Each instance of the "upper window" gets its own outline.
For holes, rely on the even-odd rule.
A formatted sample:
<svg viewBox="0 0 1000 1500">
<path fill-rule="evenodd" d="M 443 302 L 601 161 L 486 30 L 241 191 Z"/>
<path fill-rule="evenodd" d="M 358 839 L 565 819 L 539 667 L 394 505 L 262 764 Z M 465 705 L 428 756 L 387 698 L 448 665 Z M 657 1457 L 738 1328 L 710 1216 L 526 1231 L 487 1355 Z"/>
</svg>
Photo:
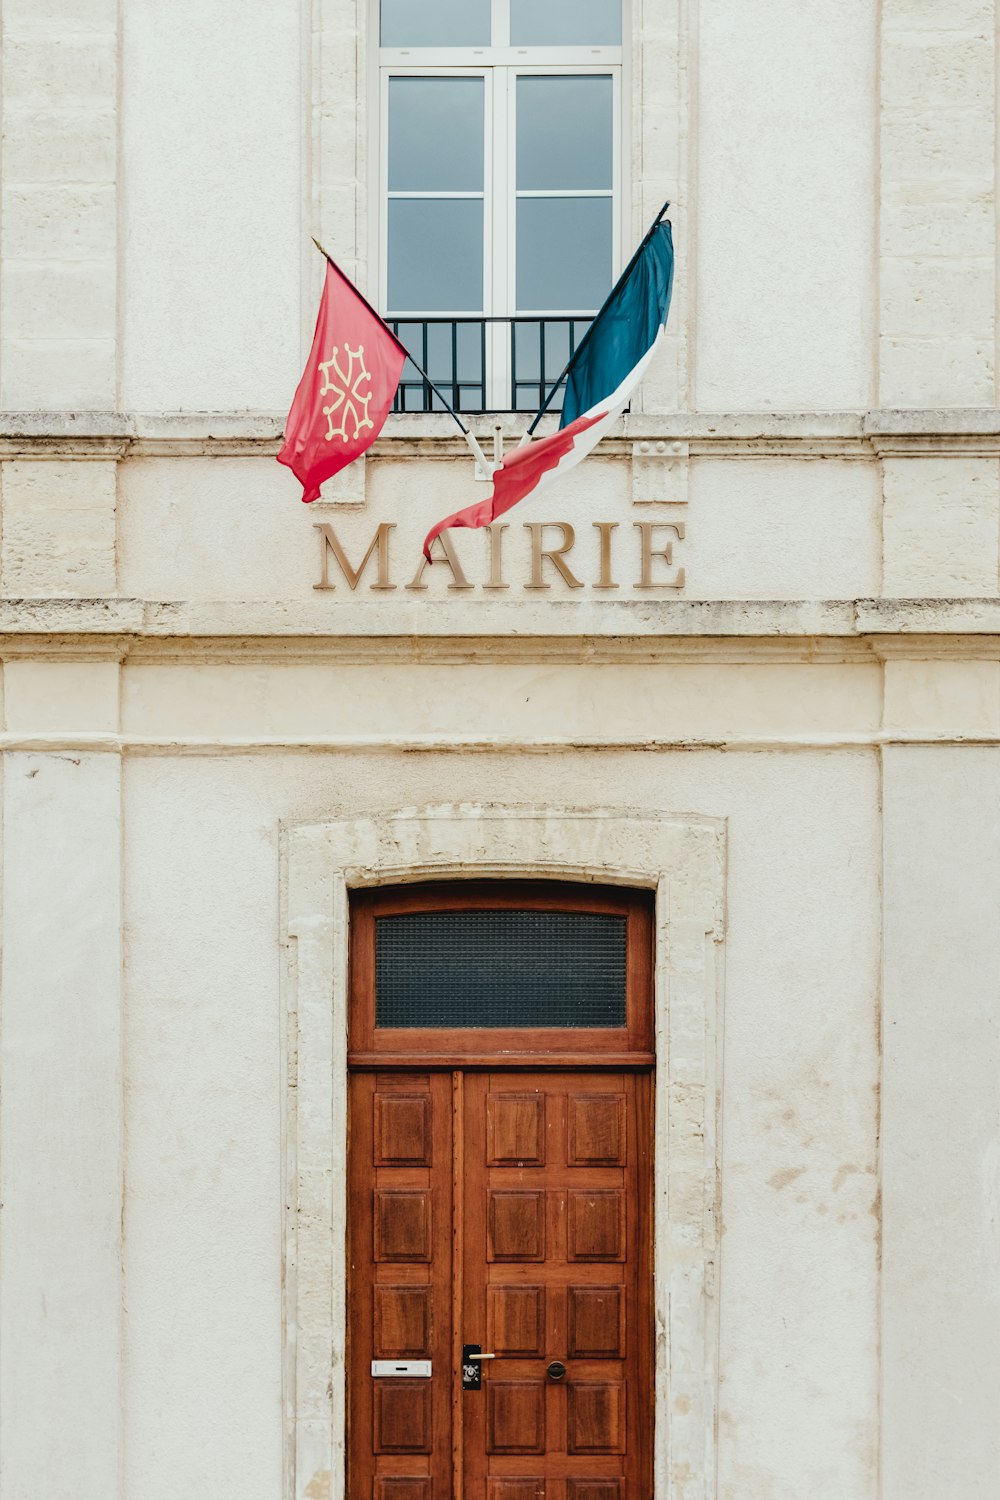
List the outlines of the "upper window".
<svg viewBox="0 0 1000 1500">
<path fill-rule="evenodd" d="M 432 377 L 450 383 L 458 406 L 532 409 L 611 288 L 620 263 L 622 0 L 380 0 L 381 138 L 380 299 L 387 317 L 411 349 L 415 336 Z"/>
</svg>

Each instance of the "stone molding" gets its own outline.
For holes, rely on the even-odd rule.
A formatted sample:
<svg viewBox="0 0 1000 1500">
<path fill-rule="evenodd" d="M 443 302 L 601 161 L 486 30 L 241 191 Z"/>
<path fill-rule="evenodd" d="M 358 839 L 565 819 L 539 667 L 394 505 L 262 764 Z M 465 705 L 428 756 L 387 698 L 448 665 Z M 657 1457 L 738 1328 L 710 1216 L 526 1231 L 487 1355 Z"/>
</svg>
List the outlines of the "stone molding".
<svg viewBox="0 0 1000 1500">
<path fill-rule="evenodd" d="M 1000 456 L 1000 407 L 816 412 L 628 414 L 616 434 L 604 439 L 597 453 L 642 463 L 722 456 L 874 459 L 889 456 Z M 120 413 L 27 411 L 0 413 L 0 459 L 86 459 L 122 460 L 132 457 L 193 457 L 274 456 L 281 445 L 284 415 L 271 412 Z M 447 415 L 394 415 L 371 451 L 373 458 L 450 458 L 471 463 L 468 447 Z M 505 439 L 511 447 L 527 429 L 528 414 L 501 414 Z M 482 443 L 492 444 L 495 419 L 489 414 L 471 418 L 473 428 Z"/>
<path fill-rule="evenodd" d="M 478 601 L 472 606 L 446 600 L 414 602 L 346 600 L 331 606 L 314 600 L 253 600 L 163 601 L 124 597 L 56 597 L 0 598 L 0 659 L 17 654 L 161 656 L 197 650 L 252 659 L 277 651 L 286 660 L 290 651 L 363 659 L 529 660 L 572 659 L 598 660 L 659 659 L 737 652 L 737 659 L 779 649 L 787 659 L 812 659 L 817 651 L 876 658 L 895 652 L 995 656 L 1000 648 L 1000 595 L 964 598 L 871 598 L 840 600 L 636 600 L 545 603 Z"/>
<path fill-rule="evenodd" d="M 655 890 L 656 1136 L 654 1196 L 655 1424 L 655 1500 L 711 1500 L 714 1495 L 718 1352 L 716 1287 L 719 1243 L 719 1115 L 722 1045 L 722 965 L 715 952 L 724 935 L 725 822 L 637 810 L 510 807 L 458 804 L 409 809 L 286 828 L 283 834 L 282 877 L 284 976 L 286 1279 L 285 1372 L 286 1500 L 343 1499 L 345 1438 L 346 1109 L 348 893 L 355 888 L 436 878 L 543 877 L 638 886 Z"/>
</svg>

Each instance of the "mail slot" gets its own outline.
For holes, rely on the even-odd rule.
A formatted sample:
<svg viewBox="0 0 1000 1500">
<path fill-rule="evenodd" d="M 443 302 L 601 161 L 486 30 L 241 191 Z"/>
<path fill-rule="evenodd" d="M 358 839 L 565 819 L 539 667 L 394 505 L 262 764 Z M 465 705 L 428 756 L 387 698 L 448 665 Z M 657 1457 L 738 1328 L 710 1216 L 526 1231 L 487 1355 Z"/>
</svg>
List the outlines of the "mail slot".
<svg viewBox="0 0 1000 1500">
<path fill-rule="evenodd" d="M 432 1371 L 432 1362 L 428 1360 L 395 1361 L 391 1360 L 373 1360 L 371 1367 L 372 1376 L 376 1378 L 387 1377 L 407 1377 L 430 1378 Z"/>
</svg>

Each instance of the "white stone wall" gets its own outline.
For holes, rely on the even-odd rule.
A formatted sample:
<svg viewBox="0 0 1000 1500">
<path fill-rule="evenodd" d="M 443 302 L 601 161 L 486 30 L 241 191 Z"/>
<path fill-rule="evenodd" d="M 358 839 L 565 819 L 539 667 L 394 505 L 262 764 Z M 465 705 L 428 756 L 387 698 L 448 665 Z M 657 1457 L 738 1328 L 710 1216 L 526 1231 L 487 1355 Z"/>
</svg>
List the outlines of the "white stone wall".
<svg viewBox="0 0 1000 1500">
<path fill-rule="evenodd" d="M 0 1009 L 0 1487 L 6 1500 L 334 1499 L 337 1477 L 294 1466 L 294 1425 L 329 1418 L 296 1403 L 284 1286 L 289 1094 L 283 1049 L 282 829 L 438 802 L 621 808 L 719 821 L 727 850 L 718 949 L 719 1144 L 694 1192 L 719 1195 L 718 1260 L 695 1301 L 718 1346 L 700 1373 L 718 1434 L 699 1455 L 681 1402 L 655 1500 L 993 1500 L 1000 1485 L 1000 1234 L 996 758 L 1000 751 L 1000 421 L 995 405 L 995 14 L 986 0 L 776 4 L 633 0 L 629 72 L 633 232 L 672 199 L 679 265 L 668 347 L 619 433 L 573 477 L 505 519 L 503 589 L 491 589 L 487 537 L 454 538 L 469 589 L 444 565 L 412 584 L 429 522 L 487 493 L 447 417 L 393 420 L 371 454 L 307 510 L 273 456 L 310 333 L 321 269 L 311 232 L 369 282 L 370 38 L 361 0 L 153 5 L 145 0 L 6 0 L 0 82 L 0 653 L 3 663 L 3 997 Z M 531 524 L 571 523 L 576 590 L 546 564 L 547 590 L 531 590 Z M 356 567 L 380 525 L 391 526 L 391 591 L 372 562 L 354 591 L 319 542 L 326 525 Z M 638 573 L 642 525 L 674 546 L 647 590 Z M 614 525 L 615 589 L 601 589 L 597 525 Z M 324 1291 L 300 1280 L 297 1307 Z"/>
</svg>

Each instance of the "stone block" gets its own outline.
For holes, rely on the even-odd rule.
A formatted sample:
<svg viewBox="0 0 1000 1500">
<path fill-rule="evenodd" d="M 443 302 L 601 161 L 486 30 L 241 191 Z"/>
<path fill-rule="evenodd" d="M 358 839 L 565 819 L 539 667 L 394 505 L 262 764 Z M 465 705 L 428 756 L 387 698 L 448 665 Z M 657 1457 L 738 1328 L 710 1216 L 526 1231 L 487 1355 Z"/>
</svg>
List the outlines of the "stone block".
<svg viewBox="0 0 1000 1500">
<path fill-rule="evenodd" d="M 886 459 L 883 464 L 883 587 L 889 597 L 976 597 L 996 594 L 1000 585 L 1000 555 L 997 550 L 1000 533 L 1000 464 L 993 458 L 922 457 Z"/>
<path fill-rule="evenodd" d="M 993 23 L 981 34 L 952 33 L 943 36 L 929 31 L 895 36 L 884 45 L 882 54 L 881 103 L 884 109 L 907 109 L 917 117 L 930 109 L 971 109 L 989 114 L 993 103 L 994 48 Z"/>
<path fill-rule="evenodd" d="M 353 98 L 357 95 L 359 78 L 358 59 L 358 39 L 356 30 L 346 31 L 336 27 L 330 29 L 324 29 L 319 38 L 314 54 L 323 82 L 323 96 L 330 98 Z"/>
<path fill-rule="evenodd" d="M 981 33 L 990 31 L 995 21 L 995 0 L 882 0 L 882 33 L 909 33 L 919 31 L 944 32 L 955 30 Z"/>
<path fill-rule="evenodd" d="M 992 182 L 995 145 L 991 112 L 972 110 L 907 110 L 883 112 L 880 139 L 881 173 L 883 180 L 912 179 L 923 181 L 934 179 L 973 178 L 982 182 Z"/>
<path fill-rule="evenodd" d="M 1000 663 L 989 661 L 911 661 L 890 659 L 884 663 L 884 695 L 883 726 L 886 730 L 915 735 L 926 733 L 954 738 L 985 736 L 996 737 L 1000 732 Z"/>
<path fill-rule="evenodd" d="M 0 272 L 4 335 L 13 339 L 65 339 L 114 337 L 116 332 L 116 262 L 112 255 L 102 259 L 73 264 L 56 261 L 7 261 Z"/>
<path fill-rule="evenodd" d="M 5 102 L 24 102 L 41 108 L 62 107 L 74 103 L 94 103 L 105 106 L 114 100 L 116 85 L 116 37 L 113 31 L 92 35 L 43 34 L 4 39 L 3 78 Z"/>
<path fill-rule="evenodd" d="M 42 183 L 52 181 L 60 184 L 113 182 L 115 175 L 117 150 L 115 116 L 113 110 L 88 107 L 49 107 L 42 109 L 24 103 L 16 104 L 8 98 L 4 108 L 4 169 L 8 183 Z"/>
<path fill-rule="evenodd" d="M 3 407 L 8 410 L 67 410 L 100 411 L 115 410 L 116 361 L 116 340 L 111 336 L 94 339 L 4 339 L 0 348 L 0 389 Z"/>
<path fill-rule="evenodd" d="M 923 256 L 948 257 L 988 257 L 992 255 L 996 236 L 994 195 L 991 183 L 956 178 L 920 184 L 890 180 L 883 183 L 880 218 L 881 254 L 911 258 Z"/>
<path fill-rule="evenodd" d="M 663 189 L 664 181 L 676 178 L 680 167 L 681 134 L 678 121 L 676 104 L 671 108 L 643 108 L 639 130 L 643 168 L 645 172 L 659 182 L 659 193 L 656 203 L 651 209 L 650 218 L 661 208 L 664 200 L 668 195 Z"/>
<path fill-rule="evenodd" d="M 940 338 L 932 339 L 883 337 L 880 342 L 879 360 L 880 366 L 879 401 L 883 407 L 930 407 L 993 406 L 995 399 L 994 347 L 992 338 Z"/>
<path fill-rule="evenodd" d="M 2 465 L 2 552 L 0 556 L 0 583 L 6 596 L 67 596 L 92 597 L 116 592 L 116 466 L 113 462 L 45 461 L 15 461 Z"/>
<path fill-rule="evenodd" d="M 995 311 L 995 274 L 992 259 L 954 256 L 946 260 L 934 257 L 905 258 L 893 256 L 883 258 L 881 263 L 882 329 L 888 334 L 920 337 L 991 336 Z"/>
<path fill-rule="evenodd" d="M 323 182 L 347 181 L 351 178 L 350 164 L 356 159 L 356 138 L 358 131 L 358 110 L 354 98 L 337 97 L 330 100 L 317 120 L 319 156 L 323 164 Z"/>
<path fill-rule="evenodd" d="M 116 207 L 114 186 L 109 184 L 98 186 L 6 186 L 3 195 L 3 251 L 5 259 L 84 261 L 115 253 Z"/>
<path fill-rule="evenodd" d="M 641 104 L 644 116 L 647 105 L 654 104 L 659 89 L 663 92 L 662 106 L 669 108 L 671 96 L 666 87 L 667 81 L 677 74 L 680 58 L 680 38 L 675 24 L 674 27 L 658 32 L 643 33 L 643 44 L 641 50 L 643 88 L 641 95 Z M 676 121 L 678 114 L 675 95 L 673 113 Z"/>
<path fill-rule="evenodd" d="M 357 232 L 361 215 L 358 210 L 358 192 L 356 183 L 352 182 L 325 188 L 319 196 L 319 228 L 317 237 L 337 260 L 339 264 L 359 259 Z"/>
<path fill-rule="evenodd" d="M 43 32 L 50 36 L 54 33 L 63 36 L 79 33 L 113 31 L 117 24 L 118 0 L 5 0 L 3 11 L 3 26 L 7 37 Z"/>
<path fill-rule="evenodd" d="M 4 663 L 3 692 L 6 731 L 26 735 L 58 732 L 81 733 L 116 732 L 119 726 L 119 666 L 116 660 L 90 661 L 70 661 L 15 658 Z"/>
</svg>

